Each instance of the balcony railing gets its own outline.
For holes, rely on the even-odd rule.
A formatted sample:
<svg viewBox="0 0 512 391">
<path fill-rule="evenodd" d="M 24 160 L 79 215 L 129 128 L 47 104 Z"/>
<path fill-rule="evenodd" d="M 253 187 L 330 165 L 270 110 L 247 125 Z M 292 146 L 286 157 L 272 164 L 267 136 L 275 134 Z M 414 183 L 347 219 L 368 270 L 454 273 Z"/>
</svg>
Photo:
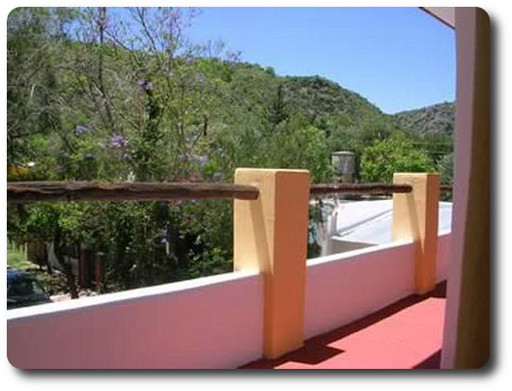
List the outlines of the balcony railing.
<svg viewBox="0 0 512 391">
<path fill-rule="evenodd" d="M 37 182 L 12 182 L 7 185 L 8 202 L 48 201 L 93 200 L 113 201 L 130 200 L 162 200 L 182 198 L 205 199 L 226 199 L 257 200 L 260 191 L 256 186 L 218 183 L 161 183 L 141 182 L 119 183 L 108 183 L 77 181 L 73 182 L 44 181 Z M 381 194 L 408 193 L 412 191 L 412 186 L 406 185 L 379 183 L 367 183 L 361 184 L 342 183 L 338 184 L 317 184 L 311 185 L 310 192 L 311 196 L 329 195 L 342 193 L 359 194 Z"/>
<path fill-rule="evenodd" d="M 20 202 L 38 200 L 101 199 L 234 198 L 234 273 L 63 302 L 8 311 L 8 359 L 18 368 L 233 368 L 262 357 L 275 358 L 300 347 L 305 339 L 362 317 L 412 293 L 425 293 L 434 288 L 437 282 L 446 279 L 450 235 L 437 236 L 437 211 L 440 187 L 438 174 L 396 174 L 393 185 L 309 185 L 309 172 L 301 170 L 274 170 L 238 169 L 234 185 L 162 184 L 116 184 L 8 183 L 8 201 Z M 341 191 L 356 192 L 393 193 L 393 243 L 306 261 L 309 196 Z"/>
</svg>

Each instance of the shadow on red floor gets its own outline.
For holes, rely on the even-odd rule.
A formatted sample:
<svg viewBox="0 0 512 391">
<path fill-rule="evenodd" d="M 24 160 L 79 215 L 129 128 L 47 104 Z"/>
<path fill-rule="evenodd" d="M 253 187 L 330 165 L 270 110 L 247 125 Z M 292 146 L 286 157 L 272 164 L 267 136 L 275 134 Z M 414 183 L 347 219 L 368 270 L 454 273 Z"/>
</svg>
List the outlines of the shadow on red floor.
<svg viewBox="0 0 512 391">
<path fill-rule="evenodd" d="M 423 296 L 413 295 L 392 304 L 366 317 L 322 335 L 307 340 L 302 348 L 274 360 L 260 360 L 244 365 L 241 369 L 434 369 L 439 368 L 441 352 L 444 316 L 446 284 L 441 282 L 434 292 Z"/>
</svg>

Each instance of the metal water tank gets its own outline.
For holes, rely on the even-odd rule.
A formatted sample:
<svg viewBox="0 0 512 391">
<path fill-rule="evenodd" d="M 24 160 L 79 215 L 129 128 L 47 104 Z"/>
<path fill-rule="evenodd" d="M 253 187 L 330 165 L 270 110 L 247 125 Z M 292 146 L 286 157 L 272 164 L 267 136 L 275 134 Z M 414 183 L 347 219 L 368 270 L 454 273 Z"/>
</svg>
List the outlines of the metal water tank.
<svg viewBox="0 0 512 391">
<path fill-rule="evenodd" d="M 348 151 L 336 151 L 331 154 L 331 164 L 333 165 L 335 177 L 337 181 L 344 183 L 352 183 L 354 179 L 355 171 L 355 153 Z"/>
</svg>

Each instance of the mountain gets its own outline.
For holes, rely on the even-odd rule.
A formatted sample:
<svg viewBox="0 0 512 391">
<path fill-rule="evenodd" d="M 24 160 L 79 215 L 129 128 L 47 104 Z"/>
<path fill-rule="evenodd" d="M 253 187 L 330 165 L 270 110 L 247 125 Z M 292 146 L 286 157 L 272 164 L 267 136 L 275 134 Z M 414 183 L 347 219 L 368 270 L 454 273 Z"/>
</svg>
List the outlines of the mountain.
<svg viewBox="0 0 512 391">
<path fill-rule="evenodd" d="M 324 127 L 341 119 L 343 123 L 359 123 L 362 118 L 387 118 L 380 109 L 358 94 L 342 87 L 330 80 L 319 76 L 280 76 L 275 74 L 272 68 L 264 68 L 256 64 L 240 63 L 232 71 L 230 78 L 225 80 L 227 89 L 228 101 L 244 108 L 252 114 L 264 115 L 264 112 L 275 110 L 284 110 L 291 116 L 300 116 L 316 126 Z M 226 101 L 222 104 L 225 108 Z"/>
<path fill-rule="evenodd" d="M 334 116 L 343 115 L 355 118 L 365 115 L 375 116 L 384 114 L 378 108 L 356 93 L 347 89 L 343 88 L 334 82 L 319 76 L 301 77 L 291 77 L 289 76 L 284 78 L 284 87 L 285 91 L 289 97 L 289 102 L 294 111 L 314 116 L 320 116 L 325 115 Z"/>
<path fill-rule="evenodd" d="M 419 135 L 434 134 L 453 134 L 455 126 L 455 106 L 453 102 L 446 102 L 422 108 L 398 113 L 393 116 L 403 128 Z"/>
<path fill-rule="evenodd" d="M 455 120 L 454 111 L 454 103 L 443 103 L 390 115 L 383 113 L 379 108 L 357 93 L 345 88 L 330 80 L 319 76 L 278 76 L 270 68 L 266 69 L 255 64 L 244 63 L 237 66 L 229 83 L 230 87 L 230 94 L 240 105 L 242 101 L 252 114 L 261 114 L 271 106 L 284 108 L 291 116 L 301 116 L 316 126 L 330 132 L 340 128 L 344 128 L 353 132 L 357 132 L 364 128 L 385 129 L 384 133 L 389 134 L 390 129 L 402 129 L 418 136 L 433 135 L 449 135 L 453 133 Z"/>
</svg>

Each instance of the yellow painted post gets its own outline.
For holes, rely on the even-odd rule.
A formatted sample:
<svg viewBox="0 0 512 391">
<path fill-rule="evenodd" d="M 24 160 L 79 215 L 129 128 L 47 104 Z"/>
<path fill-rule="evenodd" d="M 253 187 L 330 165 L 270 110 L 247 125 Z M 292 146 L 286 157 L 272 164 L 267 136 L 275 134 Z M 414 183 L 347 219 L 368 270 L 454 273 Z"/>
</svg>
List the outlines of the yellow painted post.
<svg viewBox="0 0 512 391">
<path fill-rule="evenodd" d="M 413 189 L 411 193 L 393 194 L 393 240 L 407 240 L 412 239 L 415 243 L 415 291 L 419 294 L 424 294 L 434 289 L 436 285 L 436 258 L 438 227 L 438 216 L 440 181 L 440 174 L 428 173 L 394 173 L 393 184 L 410 184 Z"/>
<path fill-rule="evenodd" d="M 244 270 L 259 271 L 264 274 L 264 354 L 266 358 L 273 359 L 303 346 L 304 329 L 305 272 L 307 253 L 308 225 L 308 212 L 310 185 L 310 179 L 308 170 L 252 169 L 238 168 L 235 174 L 235 184 L 255 185 L 260 190 L 259 199 L 252 201 L 234 200 L 234 270 Z"/>
</svg>

